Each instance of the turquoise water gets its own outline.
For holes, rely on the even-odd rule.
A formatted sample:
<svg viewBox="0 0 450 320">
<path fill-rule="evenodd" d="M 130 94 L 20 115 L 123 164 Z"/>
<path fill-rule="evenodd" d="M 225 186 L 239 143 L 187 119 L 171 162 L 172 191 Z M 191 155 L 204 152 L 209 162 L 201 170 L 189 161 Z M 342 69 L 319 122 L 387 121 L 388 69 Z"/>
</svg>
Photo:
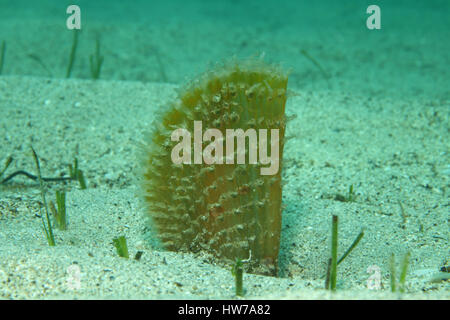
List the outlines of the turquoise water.
<svg viewBox="0 0 450 320">
<path fill-rule="evenodd" d="M 90 78 L 89 56 L 95 51 L 95 39 L 99 37 L 101 53 L 105 57 L 100 78 L 105 79 L 179 83 L 203 71 L 210 65 L 233 56 L 244 57 L 265 53 L 267 60 L 282 64 L 291 70 L 290 86 L 302 89 L 334 89 L 374 95 L 425 95 L 437 98 L 448 98 L 450 50 L 450 3 L 446 1 L 317 1 L 313 4 L 308 1 L 199 1 L 100 1 L 76 1 L 81 10 L 81 30 L 72 76 L 76 78 Z M 3 74 L 54 77 L 65 77 L 73 36 L 64 24 L 68 16 L 65 12 L 70 1 L 43 0 L 33 1 L 2 1 L 0 3 L 0 41 L 4 40 L 7 46 Z M 366 28 L 367 8 L 371 4 L 378 4 L 381 11 L 381 30 L 370 30 Z M 320 67 L 305 56 L 304 52 L 314 59 Z"/>
</svg>

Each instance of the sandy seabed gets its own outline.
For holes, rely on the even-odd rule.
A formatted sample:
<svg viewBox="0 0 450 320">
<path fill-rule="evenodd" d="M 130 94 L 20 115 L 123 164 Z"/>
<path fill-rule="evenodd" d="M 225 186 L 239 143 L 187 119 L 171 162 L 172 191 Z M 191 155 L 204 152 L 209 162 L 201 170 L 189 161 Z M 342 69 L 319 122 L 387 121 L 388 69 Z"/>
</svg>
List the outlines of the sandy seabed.
<svg viewBox="0 0 450 320">
<path fill-rule="evenodd" d="M 371 98 L 333 91 L 311 92 L 293 90 L 297 94 L 288 100 L 287 115 L 297 115 L 288 124 L 283 164 L 283 223 L 279 278 L 245 274 L 246 298 L 271 299 L 446 299 L 450 298 L 448 281 L 431 282 L 448 258 L 448 216 L 447 187 L 449 171 L 448 158 L 448 101 L 430 100 L 403 100 Z M 34 164 L 29 147 L 31 143 L 40 157 L 43 176 L 59 176 L 76 155 L 87 179 L 88 189 L 82 191 L 74 181 L 66 185 L 69 226 L 67 231 L 56 230 L 56 247 L 48 247 L 38 215 L 41 199 L 38 184 L 19 178 L 0 188 L 0 298 L 36 298 L 93 299 L 97 298 L 194 299 L 234 298 L 234 280 L 228 267 L 211 264 L 207 256 L 169 252 L 157 248 L 151 240 L 152 234 L 136 195 L 136 186 L 133 174 L 136 165 L 135 152 L 144 131 L 149 130 L 153 116 L 175 97 L 175 86 L 166 84 L 113 81 L 63 80 L 15 76 L 0 77 L 0 114 L 1 164 L 10 154 L 15 159 L 6 173 L 21 169 L 34 172 Z M 363 227 L 366 231 L 363 240 L 338 269 L 338 293 L 332 294 L 323 289 L 330 242 L 331 217 L 334 213 L 339 216 L 340 251 L 349 246 Z M 411 254 L 406 294 L 391 294 L 389 287 L 389 257 L 393 252 L 399 262 L 408 250 Z M 111 239 L 122 234 L 126 236 L 131 258 L 139 251 L 144 251 L 140 261 L 118 257 Z M 380 270 L 379 290 L 368 290 L 369 267 Z M 345 194 L 352 183 L 356 194 L 356 202 L 342 202 L 335 200 L 336 193 Z M 50 199 L 61 184 L 51 183 L 47 194 Z M 73 286 L 73 276 L 80 279 L 79 286 Z"/>
</svg>

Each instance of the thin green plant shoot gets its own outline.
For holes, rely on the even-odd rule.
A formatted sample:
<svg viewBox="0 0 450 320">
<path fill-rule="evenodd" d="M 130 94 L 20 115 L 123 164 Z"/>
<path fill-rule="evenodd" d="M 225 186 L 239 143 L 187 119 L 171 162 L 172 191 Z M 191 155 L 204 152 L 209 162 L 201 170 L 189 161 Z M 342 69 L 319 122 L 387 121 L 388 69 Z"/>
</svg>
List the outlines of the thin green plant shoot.
<svg viewBox="0 0 450 320">
<path fill-rule="evenodd" d="M 243 265 L 251 260 L 251 251 L 250 251 L 248 259 L 244 260 L 237 258 L 231 270 L 232 275 L 235 279 L 235 292 L 236 296 L 242 297 L 244 296 L 243 281 L 243 276 L 244 270 Z"/>
<path fill-rule="evenodd" d="M 235 292 L 236 296 L 238 296 L 242 297 L 244 295 L 243 288 L 243 264 L 242 260 L 238 259 L 236 259 L 236 261 L 232 268 L 231 272 L 235 279 Z"/>
<path fill-rule="evenodd" d="M 333 214 L 332 221 L 332 232 L 331 259 L 330 280 L 330 289 L 333 291 L 337 290 L 336 289 L 337 271 L 337 261 L 338 239 L 338 216 L 334 215 Z"/>
<path fill-rule="evenodd" d="M 41 216 L 43 227 L 44 232 L 46 236 L 49 246 L 55 246 L 55 241 L 52 226 L 49 215 L 49 211 L 46 199 L 43 181 L 41 176 L 41 172 L 40 168 L 39 159 L 35 151 L 31 145 L 31 148 L 35 162 L 37 171 L 37 175 L 40 187 L 41 196 L 43 201 L 45 211 L 46 219 L 46 224 L 41 209 Z"/>
<path fill-rule="evenodd" d="M 0 75 L 2 74 L 4 65 L 6 49 L 6 43 L 3 39 L 0 49 Z"/>
<path fill-rule="evenodd" d="M 69 175 L 71 179 L 76 180 L 79 182 L 81 190 L 82 189 L 86 189 L 86 182 L 83 173 L 83 171 L 78 168 L 78 160 L 75 156 L 74 160 L 74 164 L 69 164 Z"/>
<path fill-rule="evenodd" d="M 408 252 L 404 255 L 400 268 L 400 277 L 398 282 L 397 284 L 396 278 L 396 274 L 395 257 L 393 253 L 392 254 L 390 258 L 390 280 L 391 292 L 397 292 L 397 289 L 400 293 L 404 293 L 406 289 L 406 277 L 409 264 L 410 256 L 410 252 Z"/>
<path fill-rule="evenodd" d="M 66 74 L 66 78 L 70 78 L 71 76 L 72 70 L 76 55 L 76 51 L 78 46 L 78 36 L 79 30 L 75 29 L 74 31 L 73 29 L 73 40 L 67 68 Z"/>
<path fill-rule="evenodd" d="M 52 201 L 50 201 L 50 210 L 52 211 L 54 218 L 55 223 L 61 231 L 62 230 L 67 230 L 66 204 L 66 193 L 63 191 L 57 190 L 56 193 L 56 201 L 57 207 L 56 209 Z"/>
<path fill-rule="evenodd" d="M 341 257 L 337 260 L 338 246 L 338 216 L 333 215 L 332 220 L 332 230 L 331 253 L 331 257 L 328 261 L 328 265 L 325 284 L 325 289 L 329 289 L 333 291 L 337 290 L 336 289 L 337 273 L 337 266 L 344 261 L 344 260 L 354 249 L 360 242 L 364 235 L 364 230 L 361 231 L 351 245 Z"/>
<path fill-rule="evenodd" d="M 129 257 L 128 250 L 126 238 L 123 236 L 118 237 L 113 239 L 113 243 L 119 256 L 128 259 Z"/>
<path fill-rule="evenodd" d="M 101 68 L 104 58 L 100 53 L 100 41 L 98 37 L 96 40 L 95 54 L 90 55 L 89 59 L 90 63 L 91 76 L 93 80 L 99 79 L 101 70 Z"/>
</svg>

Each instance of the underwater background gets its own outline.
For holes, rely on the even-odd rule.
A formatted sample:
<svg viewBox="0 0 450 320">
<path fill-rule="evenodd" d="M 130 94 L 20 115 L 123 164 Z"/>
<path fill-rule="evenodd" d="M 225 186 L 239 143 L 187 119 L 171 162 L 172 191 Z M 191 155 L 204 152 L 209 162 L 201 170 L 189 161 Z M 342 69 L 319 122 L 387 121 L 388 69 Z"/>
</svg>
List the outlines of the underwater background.
<svg viewBox="0 0 450 320">
<path fill-rule="evenodd" d="M 17 170 L 36 171 L 29 145 L 39 153 L 43 177 L 68 175 L 68 167 L 76 157 L 89 186 L 84 190 L 75 182 L 48 183 L 46 196 L 50 199 L 61 188 L 67 191 L 68 231 L 55 230 L 56 247 L 49 247 L 41 225 L 42 203 L 39 184 L 20 175 L 0 185 L 0 299 L 59 298 L 234 298 L 234 280 L 228 268 L 209 263 L 197 255 L 169 252 L 157 248 L 135 193 L 136 147 L 150 128 L 155 114 L 165 109 L 176 96 L 178 87 L 229 58 L 261 57 L 290 71 L 288 87 L 293 93 L 287 104 L 286 114 L 296 118 L 288 123 L 283 163 L 283 221 L 279 278 L 245 274 L 246 296 L 264 299 L 392 298 L 389 285 L 391 254 L 400 262 L 406 253 L 410 254 L 406 294 L 394 297 L 449 299 L 448 267 L 450 146 L 449 142 L 450 82 L 450 2 L 445 0 L 421 1 L 268 1 L 258 0 L 120 1 L 0 0 L 0 172 L 11 155 L 12 161 L 0 179 Z M 323 288 L 330 249 L 331 215 L 340 215 L 340 253 L 344 252 L 363 228 L 366 235 L 338 270 L 338 290 L 333 297 Z M 73 3 L 81 8 L 81 26 L 69 78 L 68 73 L 75 32 L 66 28 L 67 7 Z M 140 261 L 118 258 L 112 239 L 123 234 L 127 238 L 130 257 L 143 251 Z M 381 30 L 368 30 L 366 7 L 375 4 L 381 8 Z M 102 58 L 97 74 L 91 68 L 91 59 Z M 350 185 L 355 194 L 355 201 L 345 201 Z M 374 275 L 380 276 L 377 288 L 369 288 Z M 67 285 L 74 279 L 81 279 L 80 287 Z"/>
<path fill-rule="evenodd" d="M 449 63 L 448 43 L 450 26 L 450 3 L 444 0 L 424 1 L 318 1 L 313 4 L 306 1 L 206 1 L 199 0 L 181 1 L 86 1 L 77 1 L 82 11 L 82 28 L 72 78 L 90 78 L 88 57 L 95 49 L 95 38 L 100 38 L 102 54 L 106 57 L 101 74 L 102 79 L 178 83 L 203 71 L 208 63 L 212 64 L 232 56 L 245 57 L 265 53 L 268 60 L 281 63 L 292 70 L 290 84 L 299 88 L 317 89 L 330 87 L 335 89 L 374 95 L 411 95 L 424 94 L 435 97 L 448 97 Z M 7 42 L 7 54 L 3 74 L 64 77 L 72 43 L 72 32 L 66 28 L 65 20 L 69 17 L 64 11 L 72 2 L 47 0 L 29 1 L 25 0 L 11 1 L 2 0 L 0 13 L 1 23 L 0 39 Z M 381 30 L 369 30 L 366 26 L 366 8 L 373 3 L 381 7 Z M 302 49 L 317 61 L 331 79 L 328 84 L 318 68 L 302 53 Z M 40 57 L 41 64 L 29 55 Z"/>
</svg>

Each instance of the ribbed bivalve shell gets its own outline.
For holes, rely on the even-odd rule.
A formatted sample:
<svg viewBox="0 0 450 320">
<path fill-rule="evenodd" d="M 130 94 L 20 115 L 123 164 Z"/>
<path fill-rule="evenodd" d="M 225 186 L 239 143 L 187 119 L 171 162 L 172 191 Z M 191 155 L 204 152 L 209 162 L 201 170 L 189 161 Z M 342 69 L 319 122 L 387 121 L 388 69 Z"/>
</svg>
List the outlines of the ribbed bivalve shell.
<svg viewBox="0 0 450 320">
<path fill-rule="evenodd" d="M 285 109 L 288 77 L 280 68 L 267 64 L 260 60 L 247 60 L 225 64 L 205 74 L 182 89 L 174 102 L 154 123 L 154 128 L 148 136 L 143 152 L 142 192 L 147 211 L 158 233 L 159 238 L 166 249 L 176 251 L 206 251 L 226 263 L 233 263 L 237 258 L 244 260 L 251 258 L 246 267 L 248 272 L 276 276 L 280 243 L 282 190 L 281 183 L 282 158 L 285 129 Z M 174 164 L 171 157 L 172 150 L 178 142 L 170 140 L 173 130 L 184 128 L 194 136 L 194 121 L 202 121 L 203 132 L 209 128 L 220 129 L 225 138 L 226 129 L 269 129 L 279 129 L 279 171 L 273 175 L 262 175 L 260 169 L 269 165 L 248 163 L 248 142 L 246 138 L 246 164 L 236 164 L 236 151 L 234 164 L 227 164 L 225 158 L 226 151 L 224 142 L 223 164 L 193 164 Z M 211 141 L 203 141 L 204 149 Z M 270 133 L 267 141 L 270 147 Z M 192 146 L 192 160 L 194 151 Z"/>
</svg>

